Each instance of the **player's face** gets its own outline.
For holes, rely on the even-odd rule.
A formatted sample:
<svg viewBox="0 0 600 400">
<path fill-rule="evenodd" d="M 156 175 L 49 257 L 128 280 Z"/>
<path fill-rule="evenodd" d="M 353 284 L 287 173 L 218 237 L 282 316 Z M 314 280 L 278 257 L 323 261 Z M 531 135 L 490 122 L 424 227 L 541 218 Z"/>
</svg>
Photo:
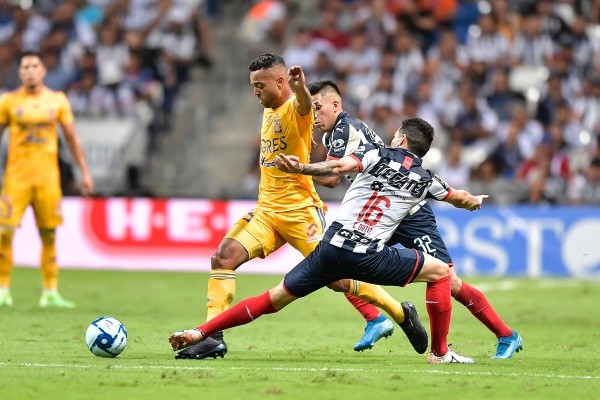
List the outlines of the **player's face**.
<svg viewBox="0 0 600 400">
<path fill-rule="evenodd" d="M 281 86 L 284 82 L 283 77 L 277 76 L 274 70 L 263 70 L 250 71 L 250 82 L 253 87 L 253 92 L 261 104 L 266 108 L 272 108 L 276 104 L 280 96 Z"/>
<path fill-rule="evenodd" d="M 319 92 L 312 97 L 313 105 L 315 112 L 315 125 L 321 132 L 329 132 L 334 128 L 339 109 L 339 103 L 334 96 L 328 95 L 322 96 Z"/>
<path fill-rule="evenodd" d="M 40 58 L 36 56 L 25 56 L 21 61 L 19 69 L 19 76 L 23 84 L 27 87 L 36 87 L 42 85 L 46 72 L 45 68 Z"/>
</svg>

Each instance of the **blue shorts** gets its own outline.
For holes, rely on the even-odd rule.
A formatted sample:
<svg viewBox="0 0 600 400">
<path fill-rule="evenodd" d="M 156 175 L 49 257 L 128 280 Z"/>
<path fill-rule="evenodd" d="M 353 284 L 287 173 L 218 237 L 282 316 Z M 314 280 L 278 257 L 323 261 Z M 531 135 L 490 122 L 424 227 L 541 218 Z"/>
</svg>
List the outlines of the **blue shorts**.
<svg viewBox="0 0 600 400">
<path fill-rule="evenodd" d="M 433 256 L 451 266 L 453 263 L 445 244 L 438 230 L 435 217 L 430 205 L 426 203 L 414 214 L 406 216 L 386 244 L 392 246 L 399 244 L 407 248 L 416 248 Z"/>
<path fill-rule="evenodd" d="M 284 276 L 284 286 L 289 293 L 297 297 L 303 297 L 340 279 L 348 278 L 375 284 L 391 286 L 404 286 L 412 282 L 421 271 L 424 261 L 424 254 L 418 250 L 385 246 L 382 251 L 375 253 L 357 253 L 334 246 L 327 242 L 322 241 L 313 252 Z"/>
</svg>

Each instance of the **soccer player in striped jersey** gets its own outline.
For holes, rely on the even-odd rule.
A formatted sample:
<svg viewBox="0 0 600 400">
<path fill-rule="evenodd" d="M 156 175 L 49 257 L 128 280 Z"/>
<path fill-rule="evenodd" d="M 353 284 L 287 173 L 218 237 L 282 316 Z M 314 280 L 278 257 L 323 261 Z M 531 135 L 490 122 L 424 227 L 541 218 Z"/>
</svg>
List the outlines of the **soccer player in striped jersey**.
<svg viewBox="0 0 600 400">
<path fill-rule="evenodd" d="M 12 245 L 15 229 L 19 225 L 27 207 L 32 206 L 42 243 L 41 260 L 43 291 L 39 303 L 41 307 L 52 307 L 73 308 L 74 303 L 63 298 L 58 292 L 58 269 L 55 244 L 56 227 L 62 223 L 61 202 L 62 196 L 58 163 L 58 136 L 57 125 L 61 126 L 67 144 L 81 172 L 81 191 L 85 196 L 93 192 L 93 181 L 88 169 L 80 140 L 75 130 L 74 117 L 69 103 L 64 93 L 50 90 L 43 82 L 46 72 L 40 54 L 36 52 L 25 52 L 20 55 L 19 74 L 22 85 L 13 92 L 4 93 L 0 98 L 0 137 L 5 127 L 9 128 L 8 157 L 0 201 L 0 306 L 12 306 L 12 299 L 9 289 L 13 266 Z"/>
<path fill-rule="evenodd" d="M 298 157 L 279 154 L 276 158 L 277 168 L 290 173 L 314 176 L 340 175 L 352 172 L 358 173 L 343 199 L 337 218 L 329 227 L 317 248 L 287 274 L 280 284 L 261 295 L 244 300 L 208 322 L 193 329 L 173 333 L 168 340 L 175 351 L 202 341 L 213 332 L 252 322 L 262 315 L 277 312 L 292 302 L 344 277 L 383 285 L 403 286 L 415 282 L 426 282 L 426 307 L 430 318 L 431 346 L 427 363 L 474 363 L 473 359 L 459 355 L 448 347 L 447 339 L 451 317 L 450 268 L 446 263 L 420 250 L 389 246 L 386 244 L 399 224 L 412 208 L 426 198 L 437 199 L 471 211 L 479 209 L 486 195 L 474 196 L 465 191 L 450 188 L 445 181 L 421 166 L 421 158 L 430 148 L 434 132 L 430 124 L 419 118 L 406 119 L 397 131 L 390 148 L 369 144 L 359 146 L 354 152 L 339 159 L 310 164 L 300 162 Z"/>
<path fill-rule="evenodd" d="M 211 260 L 211 270 L 207 292 L 207 320 L 211 320 L 230 307 L 235 294 L 236 269 L 246 262 L 257 257 L 264 258 L 281 247 L 287 242 L 305 256 L 314 250 L 321 238 L 325 227 L 324 206 L 315 189 L 311 176 L 285 174 L 276 167 L 275 158 L 277 154 L 297 155 L 304 162 L 308 162 L 311 148 L 314 114 L 310 94 L 306 86 L 303 72 L 300 67 L 286 68 L 284 60 L 279 56 L 265 53 L 250 64 L 250 82 L 257 97 L 264 108 L 261 131 L 260 183 L 258 201 L 255 208 L 237 222 L 225 236 Z M 365 348 L 369 348 L 379 338 L 391 335 L 394 324 L 370 303 L 403 316 L 404 321 L 402 327 L 416 351 L 422 353 L 427 350 L 427 333 L 420 323 L 414 306 L 408 302 L 400 304 L 379 286 L 362 282 L 359 289 L 346 297 L 367 321 Z M 228 350 L 221 331 L 212 332 L 204 341 L 177 354 L 177 359 L 202 359 L 210 357 L 224 356 Z"/>
<path fill-rule="evenodd" d="M 320 81 L 309 85 L 315 109 L 315 124 L 323 133 L 323 143 L 328 150 L 327 159 L 338 159 L 353 152 L 360 146 L 371 143 L 383 147 L 383 140 L 362 121 L 347 114 L 343 109 L 341 94 L 336 84 L 331 81 Z M 498 315 L 483 293 L 460 279 L 456 273 L 455 268 L 450 268 L 452 296 L 463 305 L 497 337 L 497 349 L 493 358 L 509 358 L 522 348 L 522 339 L 518 332 L 511 329 Z M 409 248 L 417 248 L 443 261 L 452 267 L 453 261 L 437 227 L 436 220 L 430 205 L 426 201 L 422 201 L 410 210 L 408 214 L 401 222 L 388 242 L 391 246 L 399 244 Z M 329 187 L 336 187 L 341 182 L 342 176 L 313 177 L 313 182 Z"/>
</svg>

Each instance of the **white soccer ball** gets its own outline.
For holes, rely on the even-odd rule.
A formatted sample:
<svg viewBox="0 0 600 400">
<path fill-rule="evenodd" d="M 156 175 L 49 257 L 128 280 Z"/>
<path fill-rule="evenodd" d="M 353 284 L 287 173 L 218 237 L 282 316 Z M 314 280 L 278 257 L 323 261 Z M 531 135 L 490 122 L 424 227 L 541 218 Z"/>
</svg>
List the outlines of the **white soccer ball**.
<svg viewBox="0 0 600 400">
<path fill-rule="evenodd" d="M 86 342 L 89 349 L 93 354 L 99 357 L 105 357 L 112 358 L 118 356 L 124 349 L 127 343 L 127 331 L 123 324 L 118 320 L 113 317 L 106 316 L 95 319 L 89 326 L 86 331 Z"/>
</svg>

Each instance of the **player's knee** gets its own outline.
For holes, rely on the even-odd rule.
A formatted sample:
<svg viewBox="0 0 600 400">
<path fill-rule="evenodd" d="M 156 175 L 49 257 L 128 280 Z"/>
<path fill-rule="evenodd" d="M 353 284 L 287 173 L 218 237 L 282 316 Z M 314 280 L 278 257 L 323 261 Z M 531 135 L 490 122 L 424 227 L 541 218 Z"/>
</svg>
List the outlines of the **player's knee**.
<svg viewBox="0 0 600 400">
<path fill-rule="evenodd" d="M 339 280 L 330 284 L 326 286 L 332 290 L 336 292 L 340 292 L 347 293 L 349 290 L 349 284 L 347 280 Z"/>
<path fill-rule="evenodd" d="M 0 231 L 0 243 L 5 243 L 7 244 L 12 243 L 14 236 L 14 230 L 6 228 L 1 228 Z"/>
<path fill-rule="evenodd" d="M 451 292 L 452 296 L 456 296 L 460 290 L 462 285 L 462 281 L 457 275 L 452 266 L 449 270 L 450 271 L 451 279 Z"/>
<path fill-rule="evenodd" d="M 211 258 L 211 269 L 235 270 L 243 263 L 248 260 L 248 256 L 246 250 L 241 246 L 241 250 L 237 248 L 229 246 L 225 246 L 221 245 L 217 251 Z"/>
<path fill-rule="evenodd" d="M 49 230 L 45 229 L 47 230 L 40 230 L 40 236 L 41 240 L 44 245 L 54 245 L 55 243 L 56 238 L 56 234 L 55 230 Z"/>
<path fill-rule="evenodd" d="M 444 262 L 426 254 L 425 257 L 425 262 L 421 274 L 423 281 L 428 282 L 434 282 L 447 276 L 450 274 L 450 267 Z"/>
</svg>

